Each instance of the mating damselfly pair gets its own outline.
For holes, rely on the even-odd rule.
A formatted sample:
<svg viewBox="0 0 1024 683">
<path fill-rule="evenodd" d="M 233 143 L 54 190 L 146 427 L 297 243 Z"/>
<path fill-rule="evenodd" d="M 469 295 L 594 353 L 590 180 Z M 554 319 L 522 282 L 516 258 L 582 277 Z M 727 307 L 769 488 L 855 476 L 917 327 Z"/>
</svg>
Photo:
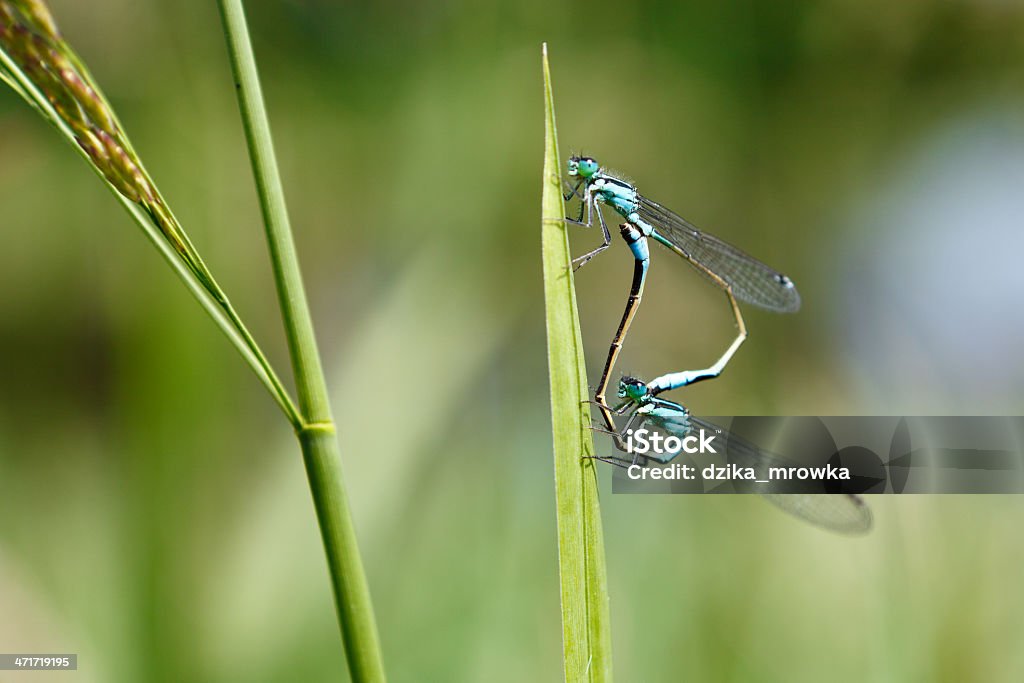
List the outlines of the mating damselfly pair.
<svg viewBox="0 0 1024 683">
<path fill-rule="evenodd" d="M 576 182 L 567 184 L 566 200 L 575 197 L 581 201 L 577 217 L 565 221 L 592 228 L 595 214 L 603 236 L 602 245 L 572 261 L 577 269 L 609 247 L 613 239 L 598 204 L 609 206 L 624 219 L 618 230 L 634 257 L 634 271 L 626 307 L 612 341 L 594 399 L 605 423 L 604 431 L 610 434 L 617 449 L 628 454 L 623 436 L 634 425 L 650 425 L 678 437 L 685 437 L 694 430 L 707 427 L 723 433 L 721 429 L 694 416 L 681 404 L 659 398 L 658 394 L 719 376 L 748 335 L 737 299 L 766 310 L 783 313 L 797 312 L 801 299 L 791 279 L 735 247 L 700 230 L 669 209 L 640 195 L 629 181 L 603 168 L 592 157 L 572 156 L 568 163 L 568 175 Z M 737 337 L 714 364 L 704 369 L 666 373 L 646 383 L 631 377 L 621 379 L 617 393 L 621 402 L 614 408 L 607 403 L 607 390 L 614 367 L 642 298 L 650 264 L 649 238 L 676 253 L 724 292 L 738 328 Z M 871 512 L 860 497 L 850 494 L 813 495 L 777 494 L 764 497 L 789 512 L 828 529 L 850 533 L 864 532 L 871 527 Z M 780 458 L 750 445 L 739 448 L 747 459 L 760 465 Z M 630 457 L 604 457 L 600 459 L 623 467 L 638 462 L 635 454 Z M 678 455 L 678 450 L 654 459 L 666 463 Z M 626 426 L 618 429 L 614 417 L 626 416 Z M 745 443 L 727 436 L 733 443 Z"/>
</svg>

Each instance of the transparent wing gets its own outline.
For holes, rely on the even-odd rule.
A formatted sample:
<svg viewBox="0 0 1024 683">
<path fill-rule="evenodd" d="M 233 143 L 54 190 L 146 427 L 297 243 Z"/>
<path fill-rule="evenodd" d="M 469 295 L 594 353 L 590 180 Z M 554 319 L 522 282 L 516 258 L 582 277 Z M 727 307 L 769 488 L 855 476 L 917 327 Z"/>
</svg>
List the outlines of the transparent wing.
<svg viewBox="0 0 1024 683">
<path fill-rule="evenodd" d="M 853 494 L 761 494 L 764 498 L 786 512 L 824 528 L 845 534 L 863 534 L 872 527 L 872 513 L 863 498 Z M 721 427 L 690 414 L 689 419 L 693 429 L 719 433 L 728 446 L 730 458 L 743 467 L 752 467 L 759 478 L 764 478 L 767 467 L 793 464 L 779 456 L 763 450 L 747 441 L 729 433 Z"/>
<path fill-rule="evenodd" d="M 638 196 L 638 214 L 645 221 L 651 224 L 662 237 L 671 242 L 684 258 L 689 258 L 713 272 L 730 285 L 736 298 L 762 308 L 778 312 L 796 312 L 800 306 L 800 297 L 793 282 L 786 276 L 729 244 L 700 230 L 670 210 L 642 196 Z"/>
<path fill-rule="evenodd" d="M 870 530 L 872 523 L 872 517 L 870 509 L 862 498 L 853 494 L 761 494 L 764 498 L 786 512 L 827 529 L 848 534 L 863 534 Z"/>
</svg>

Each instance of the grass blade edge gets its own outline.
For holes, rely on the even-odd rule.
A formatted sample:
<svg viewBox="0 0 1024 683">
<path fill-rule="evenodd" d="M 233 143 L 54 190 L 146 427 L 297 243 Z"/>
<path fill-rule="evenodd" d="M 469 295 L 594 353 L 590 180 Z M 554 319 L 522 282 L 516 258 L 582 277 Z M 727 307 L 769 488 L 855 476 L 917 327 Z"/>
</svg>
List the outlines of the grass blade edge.
<svg viewBox="0 0 1024 683">
<path fill-rule="evenodd" d="M 610 681 L 612 668 L 610 618 L 595 461 L 583 458 L 594 454 L 589 412 L 587 377 L 574 286 L 562 189 L 550 71 L 546 43 L 542 50 L 545 108 L 545 150 L 543 170 L 542 215 L 542 254 L 552 418 L 565 681 Z"/>
</svg>

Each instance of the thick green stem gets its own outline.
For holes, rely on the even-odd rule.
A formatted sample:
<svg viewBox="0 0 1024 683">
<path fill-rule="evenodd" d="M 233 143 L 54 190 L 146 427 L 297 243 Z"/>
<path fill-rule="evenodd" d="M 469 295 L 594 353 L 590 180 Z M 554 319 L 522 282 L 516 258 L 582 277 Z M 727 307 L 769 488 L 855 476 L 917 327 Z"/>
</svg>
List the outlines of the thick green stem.
<svg viewBox="0 0 1024 683">
<path fill-rule="evenodd" d="M 330 410 L 327 391 L 286 208 L 260 85 L 241 0 L 218 0 L 227 39 L 233 72 L 264 221 L 297 388 L 300 408 L 306 424 L 298 433 L 327 556 L 350 674 L 354 681 L 384 681 L 385 677 L 369 590 L 362 566 L 343 482 L 340 454 Z"/>
</svg>

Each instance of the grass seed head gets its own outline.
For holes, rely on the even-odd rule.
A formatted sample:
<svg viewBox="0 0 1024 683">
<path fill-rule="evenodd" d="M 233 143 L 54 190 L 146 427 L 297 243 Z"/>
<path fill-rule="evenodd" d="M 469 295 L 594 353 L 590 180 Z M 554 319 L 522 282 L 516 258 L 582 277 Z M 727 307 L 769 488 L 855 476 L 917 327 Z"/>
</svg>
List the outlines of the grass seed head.
<svg viewBox="0 0 1024 683">
<path fill-rule="evenodd" d="M 5 53 L 71 132 L 77 145 L 86 153 L 94 166 L 119 194 L 144 208 L 168 241 L 193 270 L 204 276 L 205 268 L 168 208 L 164 203 L 120 127 L 110 106 L 61 35 L 46 5 L 39 0 L 0 0 L 0 51 Z"/>
</svg>

